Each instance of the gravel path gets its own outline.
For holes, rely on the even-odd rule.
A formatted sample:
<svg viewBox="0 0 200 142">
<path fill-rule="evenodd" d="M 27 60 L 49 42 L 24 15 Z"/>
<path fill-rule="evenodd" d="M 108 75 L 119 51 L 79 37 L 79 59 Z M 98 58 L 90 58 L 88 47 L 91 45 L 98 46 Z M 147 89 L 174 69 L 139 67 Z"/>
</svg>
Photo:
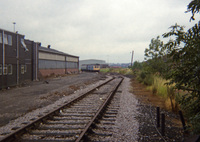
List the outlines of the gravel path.
<svg viewBox="0 0 200 142">
<path fill-rule="evenodd" d="M 120 107 L 115 124 L 117 125 L 114 128 L 113 141 L 119 141 L 132 142 L 137 141 L 138 138 L 139 124 L 138 120 L 136 118 L 138 115 L 138 110 L 137 112 L 138 106 L 137 108 L 138 102 L 138 101 L 132 93 L 130 93 L 131 89 L 130 83 L 130 79 L 129 78 L 125 78 L 122 84 L 122 86 L 120 86 L 119 90 L 123 91 L 122 92 L 120 100 Z"/>
</svg>

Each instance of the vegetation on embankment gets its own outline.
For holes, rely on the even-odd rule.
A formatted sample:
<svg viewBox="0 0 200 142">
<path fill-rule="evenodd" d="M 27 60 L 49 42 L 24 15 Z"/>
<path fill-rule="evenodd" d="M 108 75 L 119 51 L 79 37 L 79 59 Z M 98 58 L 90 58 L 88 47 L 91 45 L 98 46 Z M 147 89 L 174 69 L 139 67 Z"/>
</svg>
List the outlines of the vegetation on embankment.
<svg viewBox="0 0 200 142">
<path fill-rule="evenodd" d="M 132 75 L 136 76 L 137 80 L 141 83 L 147 86 L 146 90 L 151 90 L 152 92 L 152 94 L 157 95 L 165 99 L 165 106 L 168 110 L 177 111 L 178 111 L 178 104 L 176 98 L 178 98 L 173 91 L 169 92 L 170 88 L 168 85 L 168 87 L 164 84 L 168 82 L 167 81 L 161 77 L 157 75 L 145 74 L 145 73 L 138 70 L 139 71 L 134 71 L 130 68 L 105 68 L 100 70 L 101 73 L 115 73 L 125 75 Z"/>
<path fill-rule="evenodd" d="M 137 74 L 138 80 L 146 85 L 149 85 L 153 93 L 159 95 L 163 96 L 165 98 L 169 98 L 171 104 L 175 104 L 179 103 L 180 108 L 184 113 L 184 115 L 187 120 L 188 129 L 190 129 L 192 133 L 200 134 L 200 55 L 200 21 L 196 20 L 199 21 L 192 27 L 185 32 L 184 27 L 177 24 L 171 26 L 169 32 L 163 34 L 162 37 L 158 36 L 156 38 L 152 38 L 148 48 L 145 49 L 145 61 L 140 63 L 141 62 L 135 62 L 132 68 L 135 74 Z M 191 20 L 195 20 L 195 14 L 200 12 L 200 1 L 196 0 L 192 0 L 187 6 L 187 12 L 192 12 Z M 169 39 L 169 42 L 164 43 L 161 38 Z M 178 105 L 174 105 L 175 106 L 172 107 L 174 111 Z"/>
<path fill-rule="evenodd" d="M 115 73 L 125 75 L 133 75 L 133 73 L 132 69 L 128 68 L 104 68 L 99 70 L 101 71 L 99 72 L 104 73 Z"/>
<path fill-rule="evenodd" d="M 147 86 L 146 89 L 151 91 L 153 95 L 156 95 L 163 98 L 165 101 L 165 108 L 169 110 L 169 111 L 178 112 L 179 108 L 179 104 L 180 98 L 179 99 L 177 92 L 176 94 L 176 90 L 172 89 L 174 88 L 174 85 L 167 85 L 167 83 L 168 81 L 160 76 L 161 75 L 155 74 L 145 74 L 145 73 L 138 70 L 134 72 L 136 76 L 136 79 L 141 83 Z"/>
</svg>

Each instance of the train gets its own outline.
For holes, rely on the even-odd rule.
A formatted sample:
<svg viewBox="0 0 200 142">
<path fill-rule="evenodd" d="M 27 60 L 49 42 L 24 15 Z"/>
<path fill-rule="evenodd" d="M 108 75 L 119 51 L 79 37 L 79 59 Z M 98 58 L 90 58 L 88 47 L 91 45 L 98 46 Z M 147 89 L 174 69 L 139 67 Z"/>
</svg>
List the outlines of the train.
<svg viewBox="0 0 200 142">
<path fill-rule="evenodd" d="M 95 72 L 99 72 L 100 70 L 100 64 L 82 64 L 81 67 L 81 71 Z"/>
</svg>

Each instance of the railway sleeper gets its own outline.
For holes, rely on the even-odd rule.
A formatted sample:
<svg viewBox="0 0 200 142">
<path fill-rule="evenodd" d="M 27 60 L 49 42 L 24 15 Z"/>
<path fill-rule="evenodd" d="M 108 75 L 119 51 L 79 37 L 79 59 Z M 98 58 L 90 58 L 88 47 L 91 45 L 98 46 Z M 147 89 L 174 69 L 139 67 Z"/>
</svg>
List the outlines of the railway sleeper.
<svg viewBox="0 0 200 142">
<path fill-rule="evenodd" d="M 113 109 L 115 108 L 111 109 L 113 108 L 107 108 L 106 111 L 106 113 L 113 112 L 118 113 L 118 109 Z"/>
<path fill-rule="evenodd" d="M 91 130 L 93 131 L 93 135 L 102 136 L 112 136 L 112 132 L 107 130 L 95 129 Z"/>
<path fill-rule="evenodd" d="M 84 129 L 84 127 L 79 125 L 69 126 L 59 126 L 55 125 L 57 126 L 51 125 L 50 126 L 48 125 L 44 126 L 41 126 L 36 129 L 41 130 L 73 130 L 80 129 Z"/>
<path fill-rule="evenodd" d="M 74 139 L 70 140 L 62 139 L 45 139 L 47 140 L 43 139 L 42 139 L 38 141 L 38 139 L 30 139 L 32 140 L 28 139 L 23 139 L 25 140 L 21 140 L 21 142 L 73 142 L 76 140 Z"/>
<path fill-rule="evenodd" d="M 36 130 L 29 131 L 29 135 L 41 135 L 46 137 L 50 136 L 65 137 L 79 135 L 81 133 L 82 129 L 70 130 L 40 130 L 36 129 Z"/>
<path fill-rule="evenodd" d="M 85 142 L 89 141 L 94 142 L 110 142 L 111 136 L 104 136 L 102 139 L 102 136 L 101 136 L 95 135 L 97 136 L 87 136 L 87 141 Z"/>
<path fill-rule="evenodd" d="M 87 110 L 92 112 L 97 111 L 97 108 L 73 108 L 71 109 L 67 109 L 67 112 L 66 110 L 62 110 L 61 114 L 62 113 L 67 113 L 65 112 L 72 113 L 73 113 L 77 111 L 86 111 Z"/>
<path fill-rule="evenodd" d="M 95 113 L 91 112 L 91 114 L 82 114 L 74 113 L 66 114 L 62 114 L 61 117 L 66 117 L 64 116 L 68 117 L 66 116 L 77 117 L 92 117 L 94 115 L 91 115 Z"/>
<path fill-rule="evenodd" d="M 90 109 L 97 106 L 90 106 L 86 105 L 84 106 L 74 106 L 68 109 L 68 110 L 73 109 L 87 109 L 85 110 Z"/>
<path fill-rule="evenodd" d="M 56 121 L 65 120 L 80 120 L 85 121 L 83 120 L 87 121 L 85 120 L 90 120 L 91 117 L 61 117 L 57 116 L 52 119 Z"/>
<path fill-rule="evenodd" d="M 116 118 L 116 115 L 103 115 L 104 118 Z"/>
<path fill-rule="evenodd" d="M 105 125 L 114 125 L 116 124 L 112 121 L 113 122 L 109 122 L 101 120 L 101 122 L 100 120 L 98 124 Z"/>
<path fill-rule="evenodd" d="M 53 120 L 59 120 L 57 121 L 62 120 L 86 120 L 84 121 L 89 120 L 92 118 L 90 117 L 70 117 L 72 118 L 68 117 L 59 117 L 61 118 L 58 117 Z"/>
<path fill-rule="evenodd" d="M 84 124 L 88 123 L 88 120 L 53 120 L 55 124 L 61 122 L 67 124 L 71 124 L 76 123 L 78 124 L 81 123 L 79 124 L 86 123 Z"/>
<path fill-rule="evenodd" d="M 44 124 L 57 124 L 70 125 L 85 125 L 87 123 L 83 122 L 71 122 L 65 121 L 67 122 L 59 121 L 61 122 L 57 121 L 48 121 Z"/>
<path fill-rule="evenodd" d="M 105 112 L 105 114 L 110 114 L 117 115 L 118 113 L 119 112 L 115 112 L 109 111 L 110 112 Z"/>
<path fill-rule="evenodd" d="M 96 129 L 107 130 L 113 130 L 113 128 L 111 126 L 113 125 L 107 126 L 109 125 L 104 125 L 96 124 L 96 128 L 95 126 Z"/>
<path fill-rule="evenodd" d="M 118 104 L 110 104 L 107 106 L 107 109 L 117 109 L 117 110 L 121 107 L 118 105 L 119 103 L 118 101 Z"/>
<path fill-rule="evenodd" d="M 34 135 L 24 135 L 20 141 L 23 142 L 74 142 L 76 138 L 76 136 L 55 136 L 57 137 L 53 136 L 50 136 L 46 137 L 48 136 Z"/>
<path fill-rule="evenodd" d="M 95 111 L 87 111 L 89 110 L 81 111 L 79 110 L 75 112 L 69 111 L 68 110 L 66 111 L 65 109 L 64 113 L 60 113 L 59 116 L 62 116 L 60 117 L 64 116 L 63 117 L 67 116 L 65 117 L 70 116 L 74 114 L 79 114 L 81 116 L 80 114 L 85 114 L 83 115 L 87 114 L 91 114 L 89 115 L 94 114 L 97 112 Z M 68 114 L 69 113 L 71 114 Z"/>
<path fill-rule="evenodd" d="M 112 121 L 110 122 L 115 121 L 116 121 L 116 119 L 110 118 L 104 118 L 104 117 L 100 120 L 107 121 Z"/>
</svg>

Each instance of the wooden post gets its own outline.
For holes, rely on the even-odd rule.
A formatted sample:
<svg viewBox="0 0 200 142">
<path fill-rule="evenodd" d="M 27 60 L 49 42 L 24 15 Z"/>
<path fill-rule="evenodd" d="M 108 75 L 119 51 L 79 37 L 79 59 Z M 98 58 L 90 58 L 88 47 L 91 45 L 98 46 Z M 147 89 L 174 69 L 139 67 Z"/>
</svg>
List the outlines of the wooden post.
<svg viewBox="0 0 200 142">
<path fill-rule="evenodd" d="M 162 120 L 161 125 L 161 132 L 162 136 L 165 136 L 165 116 L 162 112 L 161 117 Z"/>
<path fill-rule="evenodd" d="M 161 108 L 157 107 L 157 127 L 160 127 L 160 109 Z"/>
<path fill-rule="evenodd" d="M 182 124 L 184 131 L 185 132 L 186 132 L 186 128 L 185 121 L 183 116 L 182 111 L 179 111 L 179 113 Z"/>
</svg>

